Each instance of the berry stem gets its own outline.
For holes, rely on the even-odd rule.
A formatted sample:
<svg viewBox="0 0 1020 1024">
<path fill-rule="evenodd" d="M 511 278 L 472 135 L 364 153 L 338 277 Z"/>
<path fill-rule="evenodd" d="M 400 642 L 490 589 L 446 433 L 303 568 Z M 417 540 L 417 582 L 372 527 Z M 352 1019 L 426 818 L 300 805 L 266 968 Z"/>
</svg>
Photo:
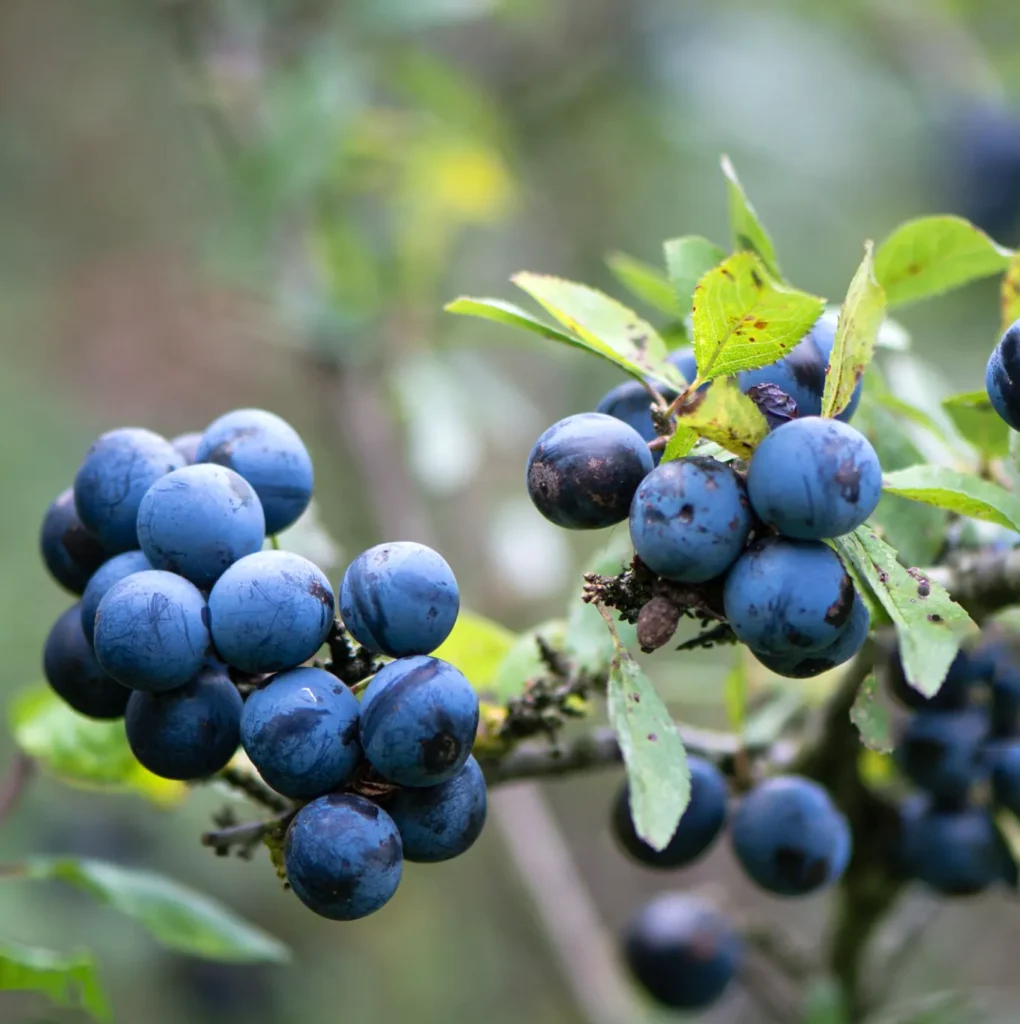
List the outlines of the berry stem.
<svg viewBox="0 0 1020 1024">
<path fill-rule="evenodd" d="M 254 802 L 266 808 L 276 814 L 288 814 L 294 809 L 290 801 L 276 793 L 253 775 L 238 768 L 228 767 L 208 781 L 219 781 L 241 792 Z"/>
</svg>

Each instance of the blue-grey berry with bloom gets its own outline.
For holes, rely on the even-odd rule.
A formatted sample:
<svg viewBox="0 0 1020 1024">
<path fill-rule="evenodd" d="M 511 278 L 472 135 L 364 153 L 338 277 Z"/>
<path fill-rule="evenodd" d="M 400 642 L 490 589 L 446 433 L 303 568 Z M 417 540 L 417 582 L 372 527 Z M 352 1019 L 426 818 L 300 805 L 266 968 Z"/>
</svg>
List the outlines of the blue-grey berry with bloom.
<svg viewBox="0 0 1020 1024">
<path fill-rule="evenodd" d="M 274 535 L 293 524 L 309 505 L 313 491 L 314 474 L 311 458 L 301 438 L 291 425 L 275 414 L 261 409 L 238 409 L 219 417 L 204 431 L 196 453 L 196 461 L 214 463 L 234 470 L 250 483 L 258 495 L 264 511 L 266 534 Z"/>
<path fill-rule="evenodd" d="M 94 637 L 96 613 L 103 597 L 119 581 L 137 573 L 154 569 L 142 551 L 136 550 L 122 553 L 107 560 L 93 575 L 84 591 L 80 605 L 81 624 L 86 639 L 91 647 Z"/>
<path fill-rule="evenodd" d="M 229 665 L 248 673 L 278 672 L 299 666 L 314 655 L 326 640 L 334 621 L 334 595 L 328 580 L 319 568 L 307 559 L 290 552 L 267 550 L 249 555 L 234 563 L 217 581 L 209 594 L 209 611 L 212 636 L 217 652 Z"/>
<path fill-rule="evenodd" d="M 454 627 L 460 608 L 459 588 L 452 569 L 439 553 L 424 545 L 412 542 L 392 542 L 378 545 L 360 554 L 345 571 L 340 590 L 340 613 L 345 626 L 357 642 L 374 653 L 397 657 L 431 653 L 444 642 Z"/>
<path fill-rule="evenodd" d="M 241 720 L 241 742 L 248 756 L 266 783 L 279 793 L 294 799 L 310 799 L 341 788 L 352 779 L 362 757 L 358 733 L 359 703 L 349 688 L 333 674 L 316 667 L 301 667 L 276 675 L 268 685 L 251 693 L 245 704 Z"/>
<path fill-rule="evenodd" d="M 55 580 L 68 591 L 79 595 L 83 593 L 91 577 L 100 567 L 109 555 L 97 536 L 82 524 L 75 508 L 73 490 L 69 487 L 52 502 L 45 512 L 40 533 L 40 548 L 45 565 Z"/>
<path fill-rule="evenodd" d="M 224 666 L 207 663 L 188 684 L 169 692 L 155 693 L 134 692 L 129 700 L 125 716 L 126 733 L 129 745 L 139 763 L 155 775 L 165 778 L 184 781 L 208 777 L 222 770 L 234 756 L 240 740 L 240 723 L 243 701 Z"/>
<path fill-rule="evenodd" d="M 170 442 L 184 460 L 186 465 L 194 464 L 198 461 L 197 456 L 198 449 L 202 436 L 201 432 L 187 432 L 171 438 Z"/>
<path fill-rule="evenodd" d="M 114 719 L 122 717 L 132 691 L 112 678 L 101 668 L 82 630 L 80 609 L 77 603 L 61 614 L 52 627 L 44 645 L 43 660 L 44 675 L 54 692 L 76 711 L 92 719 Z"/>
<path fill-rule="evenodd" d="M 265 519 L 260 501 L 251 485 L 233 470 L 215 464 L 198 464 L 184 467 L 161 478 L 147 491 L 139 507 L 137 528 L 140 547 L 154 567 L 181 574 L 201 589 L 208 590 L 229 566 L 243 557 L 261 550 L 265 539 Z"/>
<path fill-rule="evenodd" d="M 475 691 L 461 672 L 448 662 L 428 656 L 413 656 L 388 663 L 373 678 L 364 692 L 361 705 L 360 738 L 366 757 L 383 777 L 401 785 L 415 787 L 433 786 L 451 779 L 461 770 L 471 753 L 479 722 L 479 702 Z"/>
<path fill-rule="evenodd" d="M 338 793 L 320 797 L 307 804 L 297 812 L 287 831 L 284 844 L 284 862 L 287 879 L 293 891 L 308 908 L 325 918 L 348 921 L 363 918 L 381 909 L 394 895 L 402 877 L 403 855 L 399 832 L 391 817 L 377 804 L 359 795 Z"/>
<path fill-rule="evenodd" d="M 466 852 L 480 836 L 485 823 L 487 811 L 487 787 L 482 771 L 474 757 L 470 757 L 458 774 L 446 782 L 425 788 L 404 788 L 384 805 L 400 831 L 405 861 L 434 863 L 452 859 Z"/>
<path fill-rule="evenodd" d="M 207 605 L 204 596 L 192 583 L 172 573 L 155 569 L 132 574 L 113 585 L 102 598 L 95 616 L 94 649 L 100 665 L 112 676 L 126 686 L 148 692 L 171 690 L 184 685 L 198 673 L 210 648 Z"/>
<path fill-rule="evenodd" d="M 139 547 L 136 526 L 138 510 L 145 493 L 160 477 L 185 465 L 185 460 L 164 437 L 142 428 L 119 428 L 103 434 L 89 449 L 74 481 L 74 500 L 79 517 L 86 527 L 95 533 L 110 555 Z"/>
<path fill-rule="evenodd" d="M 1020 320 L 1017 320 L 1007 329 L 989 357 L 986 367 L 986 391 L 994 409 L 1012 430 L 1020 430 Z"/>
</svg>

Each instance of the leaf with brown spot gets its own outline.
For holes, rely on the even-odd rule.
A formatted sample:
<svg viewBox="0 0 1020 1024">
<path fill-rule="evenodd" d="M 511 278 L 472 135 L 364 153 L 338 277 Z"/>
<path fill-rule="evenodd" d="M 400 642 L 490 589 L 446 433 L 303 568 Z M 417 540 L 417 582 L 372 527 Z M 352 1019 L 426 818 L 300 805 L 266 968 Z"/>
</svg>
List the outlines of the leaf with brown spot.
<svg viewBox="0 0 1020 1024">
<path fill-rule="evenodd" d="M 727 450 L 741 457 L 749 457 L 768 432 L 767 422 L 753 400 L 741 392 L 732 378 L 721 378 L 714 381 L 706 391 L 695 395 L 695 400 L 678 411 L 680 429 L 687 429 L 718 444 Z M 668 445 L 662 461 L 671 457 Z"/>
<path fill-rule="evenodd" d="M 822 313 L 824 301 L 820 298 L 778 283 L 770 276 L 758 256 L 749 252 L 739 252 L 703 276 L 696 289 L 692 321 L 694 350 L 700 375 L 707 380 L 771 364 L 798 344 Z"/>
<path fill-rule="evenodd" d="M 871 241 L 865 244 L 865 256 L 850 285 L 840 313 L 826 377 L 822 403 L 822 416 L 834 417 L 844 410 L 850 402 L 857 384 L 872 359 L 877 338 L 885 314 L 885 295 L 874 275 L 873 249 Z"/>
</svg>

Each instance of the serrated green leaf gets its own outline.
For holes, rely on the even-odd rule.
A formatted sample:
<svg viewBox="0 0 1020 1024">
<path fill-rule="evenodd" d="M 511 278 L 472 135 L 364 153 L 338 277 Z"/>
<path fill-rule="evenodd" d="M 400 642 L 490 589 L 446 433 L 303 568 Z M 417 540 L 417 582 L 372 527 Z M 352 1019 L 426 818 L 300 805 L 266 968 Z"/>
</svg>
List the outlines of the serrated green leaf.
<svg viewBox="0 0 1020 1024">
<path fill-rule="evenodd" d="M 499 696 L 495 691 L 495 684 L 502 666 L 518 639 L 514 633 L 492 620 L 466 609 L 462 609 L 450 634 L 440 647 L 433 652 L 433 656 L 451 663 L 461 671 L 480 695 L 495 698 Z"/>
<path fill-rule="evenodd" d="M 1020 530 L 1020 498 L 993 482 L 943 466 L 917 465 L 885 474 L 883 481 L 883 491 L 973 518 L 994 523 L 1015 530 Z"/>
<path fill-rule="evenodd" d="M 690 776 L 685 749 L 667 708 L 642 670 L 622 647 L 618 647 L 610 668 L 608 684 L 608 713 L 626 763 L 632 817 L 637 834 L 659 852 L 667 846 L 690 799 Z"/>
<path fill-rule="evenodd" d="M 652 307 L 667 316 L 680 319 L 690 311 L 681 308 L 669 280 L 662 270 L 621 252 L 612 252 L 606 258 L 607 266 L 619 282 L 633 295 Z"/>
<path fill-rule="evenodd" d="M 888 614 L 896 628 L 899 648 L 908 682 L 926 696 L 937 694 L 963 639 L 980 631 L 964 609 L 953 601 L 945 589 L 916 570 L 907 570 L 897 561 L 896 552 L 879 538 L 866 524 L 850 534 L 836 539 L 834 545 L 844 562 L 853 566 L 859 579 L 864 581 Z"/>
<path fill-rule="evenodd" d="M 208 897 L 154 872 L 128 868 L 96 860 L 68 858 L 34 858 L 25 864 L 25 877 L 34 880 L 59 880 L 87 892 L 135 921 L 164 946 L 189 955 L 222 962 L 287 962 L 291 958 L 287 947 L 269 934 L 242 919 L 229 909 Z"/>
<path fill-rule="evenodd" d="M 698 432 L 688 427 L 678 425 L 668 442 L 662 456 L 661 462 L 671 461 L 689 454 L 699 439 Z"/>
<path fill-rule="evenodd" d="M 54 1005 L 63 1009 L 79 1009 L 87 1013 L 96 1021 L 112 1021 L 109 1005 L 91 955 L 84 951 L 65 954 L 8 941 L 0 941 L 0 991 L 18 991 L 33 992 L 43 996 Z"/>
<path fill-rule="evenodd" d="M 872 242 L 865 245 L 865 256 L 851 283 L 839 317 L 825 382 L 822 404 L 822 416 L 834 417 L 846 408 L 860 379 L 872 359 L 878 333 L 884 319 L 885 297 L 882 289 L 875 279 Z"/>
<path fill-rule="evenodd" d="M 690 315 L 697 284 L 706 273 L 724 261 L 726 255 L 723 249 L 702 236 L 685 236 L 664 242 L 664 250 L 668 275 L 680 314 L 685 317 Z"/>
<path fill-rule="evenodd" d="M 723 688 L 723 702 L 729 726 L 732 731 L 740 736 L 743 732 L 746 722 L 748 684 L 747 669 L 741 653 L 739 652 L 734 664 L 724 679 Z"/>
<path fill-rule="evenodd" d="M 588 286 L 552 276 L 523 272 L 513 275 L 513 282 L 532 297 L 589 349 L 639 379 L 649 378 L 672 389 L 681 389 L 685 383 L 679 372 L 667 359 L 669 353 L 664 341 L 654 328 L 621 303 Z"/>
<path fill-rule="evenodd" d="M 1020 253 L 1016 253 L 1011 258 L 1002 283 L 1000 295 L 1001 313 L 1001 328 L 1004 333 L 1016 320 L 1020 319 Z"/>
<path fill-rule="evenodd" d="M 889 307 L 904 305 L 941 294 L 976 280 L 999 273 L 1007 268 L 1013 253 L 964 219 L 956 216 L 932 216 L 909 221 L 901 225 L 879 246 L 875 258 L 875 276 L 885 290 Z"/>
<path fill-rule="evenodd" d="M 721 167 L 727 181 L 729 216 L 733 245 L 736 252 L 749 251 L 757 254 L 772 276 L 781 281 L 782 276 L 776 257 L 773 243 L 742 187 L 729 157 L 723 156 L 721 160 Z"/>
<path fill-rule="evenodd" d="M 182 783 L 159 778 L 146 770 L 136 761 L 127 742 L 123 721 L 100 721 L 87 718 L 72 710 L 46 684 L 17 693 L 9 708 L 9 716 L 15 741 L 21 749 L 67 783 L 87 788 L 132 789 L 156 802 L 171 803 L 184 798 L 188 788 Z"/>
<path fill-rule="evenodd" d="M 733 378 L 718 378 L 703 392 L 695 393 L 678 412 L 679 428 L 692 430 L 739 456 L 747 458 L 768 433 L 768 425 L 763 415 L 753 401 L 741 391 Z M 670 454 L 668 445 L 663 459 Z"/>
<path fill-rule="evenodd" d="M 878 694 L 876 675 L 872 672 L 861 684 L 850 713 L 850 718 L 860 733 L 862 742 L 868 749 L 881 753 L 887 753 L 893 750 L 894 743 L 889 709 L 882 704 Z"/>
<path fill-rule="evenodd" d="M 482 298 L 460 297 L 447 304 L 444 308 L 446 312 L 461 315 L 472 316 L 511 326 L 518 327 L 551 340 L 555 340 L 582 349 L 589 348 L 581 340 L 548 324 L 512 303 L 498 298 Z"/>
<path fill-rule="evenodd" d="M 944 400 L 942 404 L 962 437 L 971 444 L 986 458 L 1003 458 L 1009 453 L 1009 428 L 994 409 L 985 389 L 955 394 Z"/>
<path fill-rule="evenodd" d="M 769 275 L 758 256 L 748 252 L 739 252 L 702 277 L 695 291 L 693 318 L 693 345 L 700 376 L 707 380 L 770 364 L 795 347 L 818 319 L 824 304 L 822 299 L 777 283 Z"/>
</svg>

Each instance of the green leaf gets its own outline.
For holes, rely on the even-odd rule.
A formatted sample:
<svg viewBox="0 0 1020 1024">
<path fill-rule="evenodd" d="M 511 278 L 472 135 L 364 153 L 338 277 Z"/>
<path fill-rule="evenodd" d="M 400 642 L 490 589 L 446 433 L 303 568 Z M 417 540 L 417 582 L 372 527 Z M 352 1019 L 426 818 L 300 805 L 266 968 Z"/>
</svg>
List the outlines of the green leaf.
<svg viewBox="0 0 1020 1024">
<path fill-rule="evenodd" d="M 874 672 L 864 680 L 859 689 L 850 713 L 850 718 L 859 731 L 864 745 L 869 749 L 882 753 L 890 753 L 894 746 L 889 709 L 882 704 L 878 692 L 877 682 Z"/>
<path fill-rule="evenodd" d="M 1002 283 L 1000 296 L 1001 310 L 1001 326 L 1003 333 L 1015 322 L 1020 318 L 1020 253 L 1016 253 L 1011 259 Z"/>
<path fill-rule="evenodd" d="M 724 261 L 726 255 L 723 249 L 702 236 L 686 236 L 664 242 L 664 250 L 669 279 L 680 315 L 685 317 L 690 315 L 697 284 L 706 273 Z"/>
<path fill-rule="evenodd" d="M 1010 429 L 994 410 L 985 389 L 952 395 L 941 403 L 962 437 L 971 444 L 986 458 L 1001 458 L 1008 455 Z"/>
<path fill-rule="evenodd" d="M 548 672 L 548 667 L 542 659 L 538 642 L 539 637 L 554 650 L 563 651 L 567 645 L 567 622 L 560 619 L 546 622 L 518 636 L 503 660 L 488 689 L 491 698 L 502 703 L 522 693 L 527 682 Z"/>
<path fill-rule="evenodd" d="M 44 684 L 18 693 L 10 705 L 9 714 L 14 739 L 22 750 L 66 782 L 87 788 L 131 789 L 157 802 L 169 803 L 182 799 L 188 792 L 185 784 L 159 778 L 146 770 L 136 761 L 127 742 L 123 721 L 100 721 L 87 718 L 72 710 Z"/>
<path fill-rule="evenodd" d="M 668 710 L 645 674 L 622 646 L 618 646 L 611 665 L 608 683 L 608 713 L 626 763 L 632 817 L 637 834 L 659 852 L 668 845 L 690 800 L 690 776 L 685 749 Z"/>
<path fill-rule="evenodd" d="M 700 376 L 706 380 L 770 364 L 797 345 L 818 319 L 824 304 L 822 299 L 774 282 L 757 256 L 748 252 L 739 252 L 702 277 L 695 292 L 693 318 L 693 345 Z"/>
<path fill-rule="evenodd" d="M 889 615 L 896 628 L 900 652 L 908 682 L 928 697 L 938 692 L 963 639 L 978 632 L 978 628 L 965 610 L 954 602 L 944 588 L 918 571 L 905 569 L 897 560 L 896 552 L 875 535 L 866 524 L 852 533 L 836 539 L 834 545 L 844 561 L 853 567 Z"/>
<path fill-rule="evenodd" d="M 39 993 L 60 1009 L 81 1009 L 98 1021 L 112 1021 L 110 1009 L 92 957 L 85 951 L 66 954 L 26 946 L 10 941 L 0 941 L 0 991 L 23 991 Z"/>
<path fill-rule="evenodd" d="M 635 296 L 651 307 L 668 316 L 679 319 L 689 313 L 689 308 L 684 310 L 678 302 L 670 281 L 660 269 L 621 252 L 612 252 L 606 258 L 607 265 L 618 281 Z"/>
<path fill-rule="evenodd" d="M 825 382 L 822 405 L 822 416 L 834 417 L 846 408 L 860 379 L 872 359 L 877 337 L 885 314 L 885 295 L 875 279 L 872 242 L 865 245 L 865 256 L 851 283 L 839 317 Z"/>
<path fill-rule="evenodd" d="M 164 946 L 189 955 L 222 962 L 289 962 L 290 951 L 278 940 L 239 917 L 232 911 L 208 897 L 156 873 L 89 859 L 59 858 L 34 858 L 25 865 L 27 877 L 33 880 L 60 880 L 89 893 L 135 921 Z"/>
<path fill-rule="evenodd" d="M 688 427 L 678 425 L 668 442 L 663 454 L 661 461 L 666 462 L 685 456 L 693 449 L 699 438 L 698 432 Z"/>
<path fill-rule="evenodd" d="M 978 279 L 996 274 L 1006 269 L 1013 253 L 995 242 L 987 235 L 964 219 L 956 216 L 932 216 L 909 221 L 901 225 L 879 246 L 875 259 L 875 275 L 884 288 L 890 307 L 902 305 L 939 295 Z"/>
<path fill-rule="evenodd" d="M 512 303 L 496 298 L 482 298 L 460 297 L 444 306 L 446 312 L 475 317 L 524 329 L 548 339 L 562 342 L 585 350 L 589 347 L 578 339 L 539 319 Z"/>
<path fill-rule="evenodd" d="M 462 609 L 450 634 L 440 647 L 433 652 L 434 656 L 452 664 L 464 674 L 479 694 L 495 697 L 494 687 L 503 664 L 518 639 L 516 635 L 496 622 L 468 610 Z"/>
<path fill-rule="evenodd" d="M 676 368 L 667 361 L 668 349 L 655 329 L 622 304 L 598 291 L 581 284 L 552 276 L 522 272 L 513 276 L 512 281 L 533 298 L 574 335 L 586 348 L 613 363 L 639 379 L 650 378 L 673 389 L 682 388 L 685 383 Z"/>
<path fill-rule="evenodd" d="M 749 457 L 768 432 L 767 422 L 753 400 L 741 392 L 735 380 L 731 378 L 721 378 L 712 382 L 706 391 L 695 393 L 679 411 L 679 429 L 687 428 L 741 457 Z M 664 458 L 669 452 L 668 445 Z"/>
<path fill-rule="evenodd" d="M 782 277 L 776 257 L 772 241 L 751 204 L 738 179 L 734 168 L 728 157 L 722 156 L 721 166 L 728 183 L 729 218 L 734 248 L 737 252 L 748 251 L 757 254 L 771 275 L 781 281 Z"/>
<path fill-rule="evenodd" d="M 997 484 L 947 467 L 923 464 L 885 474 L 883 487 L 886 492 L 973 518 L 995 523 L 1014 530 L 1020 530 L 1020 498 Z"/>
<path fill-rule="evenodd" d="M 741 651 L 737 656 L 731 669 L 727 674 L 723 683 L 723 701 L 729 726 L 734 733 L 741 735 L 745 729 L 747 708 L 748 680 L 745 663 Z"/>
</svg>

